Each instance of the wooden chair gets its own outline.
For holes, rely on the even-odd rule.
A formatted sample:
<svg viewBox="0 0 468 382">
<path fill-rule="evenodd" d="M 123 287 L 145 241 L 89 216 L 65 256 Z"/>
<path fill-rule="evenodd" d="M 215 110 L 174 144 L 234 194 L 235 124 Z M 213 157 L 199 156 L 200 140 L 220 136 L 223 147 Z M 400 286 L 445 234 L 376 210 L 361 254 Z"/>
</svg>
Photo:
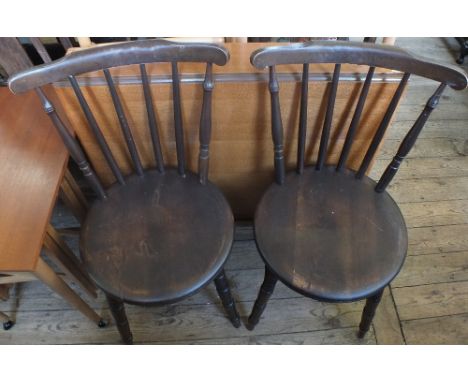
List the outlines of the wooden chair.
<svg viewBox="0 0 468 382">
<path fill-rule="evenodd" d="M 408 246 L 407 230 L 400 209 L 386 190 L 402 162 L 414 144 L 426 121 L 436 106 L 447 85 L 458 91 L 468 86 L 464 71 L 412 56 L 399 48 L 372 44 L 343 42 L 312 42 L 310 43 L 261 49 L 252 54 L 251 63 L 258 68 L 269 67 L 269 87 L 271 95 L 272 134 L 274 146 L 275 181 L 265 192 L 257 208 L 255 216 L 255 235 L 258 248 L 266 266 L 264 280 L 248 320 L 248 329 L 252 330 L 258 322 L 278 280 L 299 293 L 311 298 L 327 302 L 347 302 L 366 299 L 358 334 L 361 339 L 368 331 L 384 289 L 398 273 L 404 262 Z M 440 84 L 403 140 L 394 158 L 377 182 L 368 177 L 366 173 L 380 144 L 407 82 L 412 74 L 435 80 Z M 346 168 L 348 156 L 359 126 L 366 99 L 376 66 L 403 72 L 402 79 L 374 136 L 358 171 L 352 171 Z M 341 63 L 370 66 L 359 95 L 337 167 L 326 164 L 329 137 L 337 88 L 339 84 Z M 297 164 L 296 170 L 286 173 L 282 123 L 279 96 L 279 84 L 275 69 L 276 65 L 303 64 L 301 92 Z M 321 132 L 318 156 L 314 166 L 305 166 L 305 152 L 309 74 L 309 63 L 336 63 L 328 94 L 327 108 Z"/>
<path fill-rule="evenodd" d="M 156 40 L 147 40 L 97 47 L 72 53 L 62 59 L 18 73 L 10 78 L 9 87 L 15 94 L 34 89 L 72 156 L 97 195 L 97 199 L 91 206 L 81 229 L 80 246 L 82 259 L 92 279 L 105 292 L 122 339 L 126 343 L 132 343 L 132 336 L 122 303 L 139 304 L 168 304 L 189 296 L 213 280 L 230 320 L 235 327 L 240 327 L 240 320 L 223 269 L 233 241 L 234 226 L 232 212 L 222 193 L 208 180 L 209 147 L 211 131 L 211 96 L 214 84 L 212 65 L 224 65 L 228 59 L 228 53 L 224 48 L 210 44 L 185 44 Z M 42 87 L 47 84 L 68 78 L 74 90 L 83 112 L 106 160 L 117 181 L 105 190 L 77 142 L 64 124 Z M 99 70 L 103 71 L 133 165 L 135 173 L 125 177 L 115 160 L 79 85 L 76 75 Z M 141 73 L 142 88 L 157 168 L 144 169 L 121 101 L 109 68 L 138 63 Z M 180 79 L 177 62 L 195 62 L 206 63 L 206 74 L 203 81 L 203 100 L 199 133 L 200 143 L 198 175 L 186 170 L 181 109 Z M 177 168 L 166 168 L 162 153 L 150 85 L 145 63 L 171 63 Z"/>
</svg>

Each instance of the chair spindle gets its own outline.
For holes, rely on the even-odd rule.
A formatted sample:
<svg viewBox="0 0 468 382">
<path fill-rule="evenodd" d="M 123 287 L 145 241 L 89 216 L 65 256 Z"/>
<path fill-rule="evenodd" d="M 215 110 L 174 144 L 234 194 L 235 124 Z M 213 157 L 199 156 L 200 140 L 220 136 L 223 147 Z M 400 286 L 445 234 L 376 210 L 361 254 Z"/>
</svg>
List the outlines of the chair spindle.
<svg viewBox="0 0 468 382">
<path fill-rule="evenodd" d="M 56 111 L 53 105 L 46 96 L 41 88 L 35 88 L 36 92 L 41 102 L 43 108 L 53 123 L 67 148 L 69 149 L 70 154 L 78 165 L 83 174 L 90 183 L 91 186 L 101 200 L 105 200 L 107 197 L 105 192 L 99 180 L 87 160 L 83 151 L 70 132 L 65 126 Z"/>
<path fill-rule="evenodd" d="M 164 164 L 158 129 L 155 116 L 153 104 L 153 100 L 148 78 L 145 64 L 140 64 L 140 69 L 145 101 L 148 118 L 148 123 L 152 141 L 154 154 L 157 168 L 160 173 L 164 173 Z"/>
<path fill-rule="evenodd" d="M 367 151 L 359 169 L 356 175 L 356 179 L 361 179 L 365 174 L 377 150 L 389 124 L 395 110 L 406 86 L 408 80 L 410 76 L 410 73 L 405 73 L 400 82 L 398 87 L 393 96 L 382 120 L 377 130 L 374 135 L 373 139 Z"/>
<path fill-rule="evenodd" d="M 358 102 L 356 106 L 354 114 L 349 128 L 347 134 L 342 150 L 336 170 L 340 172 L 345 165 L 352 145 L 355 134 L 361 118 L 361 116 L 365 103 L 375 70 L 375 67 L 370 67 L 368 72 L 363 86 L 361 90 Z"/>
<path fill-rule="evenodd" d="M 376 192 L 380 193 L 384 191 L 395 175 L 398 170 L 401 163 L 410 151 L 433 110 L 437 107 L 440 98 L 447 85 L 442 83 L 428 100 L 423 110 L 415 122 L 410 130 L 406 135 L 399 147 L 398 151 L 391 162 L 386 169 L 375 188 Z"/>
<path fill-rule="evenodd" d="M 173 96 L 174 118 L 175 133 L 176 145 L 177 159 L 178 165 L 178 171 L 180 175 L 185 176 L 185 162 L 184 141 L 182 121 L 181 99 L 180 90 L 180 80 L 178 71 L 177 62 L 172 62 L 172 82 Z"/>
<path fill-rule="evenodd" d="M 304 167 L 304 160 L 305 146 L 307 126 L 308 106 L 308 97 L 309 75 L 309 63 L 303 64 L 303 69 L 301 89 L 300 119 L 299 126 L 298 148 L 297 157 L 297 173 L 302 174 Z"/>
<path fill-rule="evenodd" d="M 40 39 L 41 38 L 35 37 L 30 37 L 29 39 L 32 44 L 36 50 L 37 52 L 44 62 L 44 63 L 48 63 L 52 62 L 52 60 L 44 45 Z"/>
<path fill-rule="evenodd" d="M 341 68 L 341 64 L 336 64 L 335 67 L 332 80 L 332 86 L 330 90 L 325 118 L 324 123 L 322 130 L 321 138 L 318 157 L 316 165 L 316 170 L 321 170 L 326 159 L 329 138 L 333 115 L 334 108 L 340 73 Z"/>
<path fill-rule="evenodd" d="M 275 177 L 276 184 L 284 184 L 285 172 L 283 140 L 283 130 L 280 106 L 279 97 L 279 85 L 276 74 L 275 66 L 269 66 L 269 88 L 271 96 L 271 110 L 272 132 L 274 147 L 274 155 Z"/>
<path fill-rule="evenodd" d="M 211 135 L 211 114 L 212 92 L 214 85 L 212 70 L 212 63 L 207 63 L 205 78 L 203 85 L 204 90 L 199 135 L 200 144 L 199 157 L 199 178 L 201 183 L 205 184 L 208 178 L 209 160 L 209 147 Z"/>
<path fill-rule="evenodd" d="M 66 51 L 67 50 L 73 47 L 73 46 L 69 38 L 67 37 L 58 37 L 58 39 L 60 43 Z"/>
<path fill-rule="evenodd" d="M 143 175 L 143 170 L 134 139 L 128 124 L 120 99 L 118 95 L 111 75 L 108 69 L 104 69 L 103 71 L 110 91 L 115 110 L 119 120 L 127 145 L 129 151 L 135 167 L 137 174 L 141 176 Z"/>
<path fill-rule="evenodd" d="M 91 129 L 107 162 L 112 172 L 117 180 L 121 184 L 125 184 L 124 178 L 110 149 L 86 100 L 75 77 L 71 75 L 68 78 L 81 107 L 84 113 L 89 126 Z"/>
</svg>

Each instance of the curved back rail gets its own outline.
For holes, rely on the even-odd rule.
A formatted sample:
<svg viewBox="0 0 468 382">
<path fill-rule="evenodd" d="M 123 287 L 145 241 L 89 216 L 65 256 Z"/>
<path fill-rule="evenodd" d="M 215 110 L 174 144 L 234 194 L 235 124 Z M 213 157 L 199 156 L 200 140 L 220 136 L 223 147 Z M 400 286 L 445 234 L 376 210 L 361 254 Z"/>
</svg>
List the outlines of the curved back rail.
<svg viewBox="0 0 468 382">
<path fill-rule="evenodd" d="M 76 79 L 75 75 L 102 70 L 109 90 L 117 117 L 136 173 L 140 176 L 145 175 L 135 141 L 109 68 L 134 64 L 138 64 L 140 68 L 142 87 L 157 170 L 164 173 L 164 163 L 154 109 L 152 96 L 145 64 L 170 62 L 172 67 L 172 79 L 175 135 L 178 167 L 178 172 L 183 177 L 185 173 L 185 165 L 180 86 L 177 62 L 197 62 L 206 63 L 206 73 L 203 85 L 204 92 L 200 124 L 199 177 L 201 184 L 206 183 L 208 176 L 209 147 L 211 132 L 211 94 L 214 84 L 211 65 L 225 65 L 230 56 L 225 48 L 212 44 L 188 43 L 175 43 L 162 40 L 144 40 L 96 47 L 81 51 L 74 52 L 61 59 L 25 70 L 11 76 L 9 80 L 9 87 L 13 93 L 19 93 L 34 89 L 38 95 L 45 111 L 50 117 L 71 154 L 97 194 L 102 199 L 106 199 L 106 193 L 100 181 L 94 172 L 79 144 L 66 127 L 54 107 L 41 88 L 44 85 L 65 79 L 69 80 L 89 126 L 107 162 L 117 181 L 121 184 L 126 184 L 123 175 Z"/>
<path fill-rule="evenodd" d="M 315 167 L 320 170 L 326 160 L 330 132 L 341 66 L 343 64 L 365 65 L 369 67 L 365 81 L 361 89 L 336 169 L 340 171 L 345 167 L 360 121 L 374 73 L 377 67 L 403 72 L 402 78 L 374 135 L 356 175 L 359 180 L 364 176 L 383 138 L 407 83 L 411 75 L 418 75 L 440 83 L 416 121 L 403 140 L 394 158 L 383 174 L 375 188 L 376 192 L 383 192 L 396 173 L 402 161 L 410 151 L 425 123 L 436 106 L 444 89 L 448 86 L 458 91 L 467 88 L 467 76 L 461 69 L 414 56 L 401 49 L 392 46 L 338 41 L 314 41 L 308 43 L 264 48 L 256 51 L 251 55 L 251 64 L 260 69 L 268 67 L 270 74 L 269 86 L 271 94 L 272 134 L 274 146 L 275 180 L 279 184 L 284 183 L 285 165 L 283 147 L 283 129 L 280 110 L 279 85 L 275 69 L 277 65 L 296 64 L 303 64 L 299 124 L 297 166 L 297 173 L 303 173 L 308 108 L 309 66 L 315 63 L 334 63 L 335 67 L 328 96 L 326 112 L 322 129 L 318 155 Z"/>
<path fill-rule="evenodd" d="M 457 90 L 461 90 L 467 87 L 467 75 L 458 67 L 434 62 L 411 54 L 397 47 L 370 43 L 364 43 L 337 41 L 314 41 L 306 43 L 271 47 L 257 50 L 251 54 L 251 64 L 260 69 L 271 66 L 289 64 L 320 63 L 351 64 L 385 68 L 428 78 L 445 84 Z"/>
<path fill-rule="evenodd" d="M 83 50 L 74 52 L 58 60 L 54 61 L 52 65 L 41 65 L 11 76 L 9 86 L 13 93 L 19 93 L 61 80 L 71 75 L 77 75 L 115 67 L 136 64 L 171 62 L 204 62 L 224 66 L 230 57 L 226 49 L 215 44 L 199 43 L 178 43 L 169 41 L 152 39 L 98 46 Z"/>
</svg>

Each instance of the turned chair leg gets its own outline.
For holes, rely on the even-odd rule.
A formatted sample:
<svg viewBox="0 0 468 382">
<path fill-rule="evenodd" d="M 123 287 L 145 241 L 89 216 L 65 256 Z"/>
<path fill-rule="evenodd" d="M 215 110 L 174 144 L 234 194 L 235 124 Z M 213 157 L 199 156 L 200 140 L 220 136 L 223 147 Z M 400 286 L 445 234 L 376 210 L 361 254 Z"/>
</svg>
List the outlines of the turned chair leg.
<svg viewBox="0 0 468 382">
<path fill-rule="evenodd" d="M 234 300 L 231 294 L 229 286 L 224 270 L 222 270 L 220 274 L 215 278 L 214 282 L 219 296 L 221 300 L 225 310 L 228 315 L 229 319 L 235 328 L 240 328 L 240 317 L 237 311 Z"/>
<path fill-rule="evenodd" d="M 247 328 L 249 330 L 253 330 L 258 323 L 267 303 L 273 292 L 276 284 L 278 280 L 266 266 L 265 268 L 265 274 L 263 282 L 251 313 L 248 319 Z"/>
<path fill-rule="evenodd" d="M 133 344 L 133 337 L 129 325 L 125 311 L 124 303 L 121 301 L 111 296 L 106 295 L 109 306 L 122 340 L 125 344 L 129 344 L 129 345 Z"/>
<path fill-rule="evenodd" d="M 381 290 L 374 295 L 368 298 L 367 298 L 365 306 L 363 310 L 361 321 L 359 327 L 358 338 L 363 338 L 370 328 L 370 326 L 375 315 L 376 309 L 380 302 L 384 289 Z"/>
</svg>

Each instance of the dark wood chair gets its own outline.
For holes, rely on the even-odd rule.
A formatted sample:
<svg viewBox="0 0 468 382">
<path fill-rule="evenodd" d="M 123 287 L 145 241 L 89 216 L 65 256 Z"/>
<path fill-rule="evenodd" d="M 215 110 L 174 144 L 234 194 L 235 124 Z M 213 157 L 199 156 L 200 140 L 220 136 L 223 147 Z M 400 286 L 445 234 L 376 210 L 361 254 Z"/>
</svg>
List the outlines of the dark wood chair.
<svg viewBox="0 0 468 382">
<path fill-rule="evenodd" d="M 80 232 L 80 251 L 84 264 L 92 279 L 105 293 L 122 339 L 126 343 L 132 343 L 132 336 L 124 309 L 124 303 L 150 305 L 172 303 L 191 295 L 213 280 L 224 307 L 232 324 L 239 328 L 240 320 L 223 269 L 233 242 L 234 224 L 232 212 L 222 193 L 208 180 L 209 147 L 211 132 L 211 100 L 214 83 L 212 65 L 224 65 L 230 57 L 225 49 L 213 44 L 192 44 L 172 43 L 160 40 L 147 40 L 97 47 L 72 53 L 62 59 L 21 72 L 9 78 L 9 87 L 15 94 L 34 89 L 72 156 L 97 195 L 97 200 L 91 205 Z M 105 190 L 77 142 L 66 126 L 44 91 L 43 86 L 63 79 L 69 80 L 92 132 L 117 181 Z M 100 129 L 75 76 L 102 69 L 134 168 L 134 173 L 128 176 L 123 175 Z M 156 168 L 144 169 L 121 101 L 109 68 L 131 64 L 139 66 L 149 128 L 152 140 Z M 200 142 L 198 175 L 186 170 L 181 107 L 180 80 L 177 62 L 193 62 L 206 63 L 206 72 L 202 85 L 204 90 L 199 135 Z M 171 63 L 177 169 L 165 166 L 161 147 L 146 63 L 165 63 Z"/>
<path fill-rule="evenodd" d="M 398 273 L 404 262 L 408 246 L 407 232 L 404 219 L 398 206 L 386 190 L 402 162 L 414 144 L 426 121 L 438 103 L 442 93 L 447 85 L 459 91 L 467 86 L 466 74 L 458 68 L 445 66 L 415 57 L 398 48 L 372 44 L 339 42 L 317 42 L 261 49 L 252 54 L 251 63 L 258 68 L 269 68 L 269 86 L 271 97 L 272 134 L 274 146 L 275 181 L 265 192 L 257 208 L 255 216 L 255 235 L 258 248 L 265 263 L 265 277 L 247 324 L 251 331 L 258 322 L 278 280 L 299 293 L 311 298 L 327 302 L 349 302 L 367 298 L 357 336 L 362 338 L 369 329 L 383 290 Z M 440 84 L 403 140 L 395 156 L 377 183 L 365 174 L 380 144 L 406 84 L 413 73 L 434 80 Z M 348 156 L 359 126 L 366 99 L 376 66 L 399 71 L 404 74 L 358 170 L 353 171 L 346 168 Z M 352 64 L 369 66 L 344 143 L 337 166 L 326 165 L 328 144 L 335 100 L 340 77 L 341 64 Z M 303 64 L 301 91 L 297 164 L 296 170 L 286 173 L 285 166 L 282 119 L 280 111 L 279 86 L 275 66 L 286 64 Z M 335 63 L 334 71 L 328 93 L 327 107 L 321 133 L 318 157 L 314 166 L 305 166 L 305 149 L 307 122 L 307 106 L 309 79 L 309 63 Z"/>
</svg>

